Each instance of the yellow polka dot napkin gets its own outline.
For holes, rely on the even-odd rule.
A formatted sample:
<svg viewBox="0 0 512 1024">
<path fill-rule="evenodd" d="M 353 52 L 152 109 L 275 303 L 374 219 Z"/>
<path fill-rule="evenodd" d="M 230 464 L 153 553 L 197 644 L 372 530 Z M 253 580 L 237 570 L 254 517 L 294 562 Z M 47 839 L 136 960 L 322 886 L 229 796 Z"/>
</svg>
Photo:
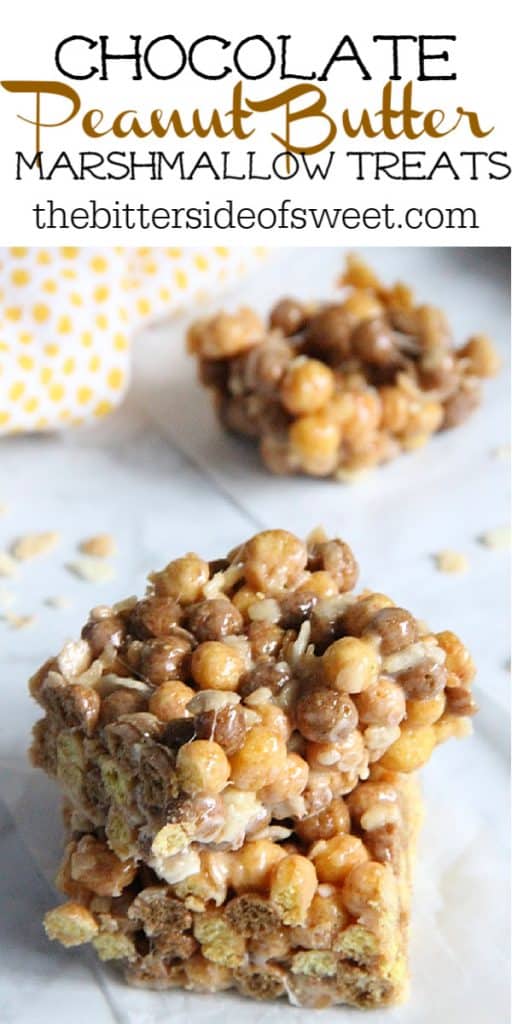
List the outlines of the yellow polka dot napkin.
<svg viewBox="0 0 512 1024">
<path fill-rule="evenodd" d="M 191 304 L 203 302 L 251 268 L 264 256 L 262 249 L 194 248 L 14 248 L 0 248 L 0 434 L 53 429 L 103 416 L 119 404 L 128 386 L 130 371 L 130 344 L 134 333 L 144 322 L 181 311 Z"/>
</svg>

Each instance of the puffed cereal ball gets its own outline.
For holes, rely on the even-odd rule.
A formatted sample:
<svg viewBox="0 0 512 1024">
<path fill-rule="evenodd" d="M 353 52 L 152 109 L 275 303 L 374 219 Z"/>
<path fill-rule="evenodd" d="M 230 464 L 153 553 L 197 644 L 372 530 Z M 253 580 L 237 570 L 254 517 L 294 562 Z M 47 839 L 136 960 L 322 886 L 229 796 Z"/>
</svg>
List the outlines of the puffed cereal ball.
<svg viewBox="0 0 512 1024">
<path fill-rule="evenodd" d="M 395 606 L 380 609 L 370 621 L 364 631 L 363 635 L 375 635 L 380 641 L 380 652 L 384 655 L 392 654 L 416 642 L 419 633 L 416 621 L 409 611 Z"/>
<path fill-rule="evenodd" d="M 364 598 L 360 598 L 350 605 L 343 614 L 341 619 L 341 623 L 344 633 L 353 636 L 361 636 L 366 627 L 376 613 L 383 608 L 393 606 L 394 602 L 387 596 L 383 594 L 375 592 Z"/>
<path fill-rule="evenodd" d="M 322 811 L 297 822 L 295 829 L 299 837 L 304 843 L 311 844 L 321 840 L 328 840 L 341 833 L 346 833 L 350 831 L 350 816 L 347 806 L 342 797 L 337 797 Z"/>
<path fill-rule="evenodd" d="M 291 363 L 284 376 L 280 389 L 281 400 L 287 411 L 293 415 L 299 415 L 316 412 L 325 406 L 332 396 L 334 391 L 334 377 L 332 371 L 323 363 L 317 360 L 299 356 Z"/>
<path fill-rule="evenodd" d="M 430 699 L 424 699 L 408 700 L 406 704 L 406 713 L 407 723 L 412 726 L 431 725 L 438 721 L 444 713 L 447 702 L 446 693 L 442 692 Z M 450 689 L 450 694 L 454 691 Z"/>
<path fill-rule="evenodd" d="M 406 715 L 406 699 L 402 688 L 390 678 L 381 675 L 377 682 L 356 696 L 355 701 L 359 715 L 360 721 L 366 725 L 395 726 L 399 724 Z"/>
<path fill-rule="evenodd" d="M 158 595 L 171 597 L 183 604 L 189 604 L 198 600 L 202 593 L 202 589 L 209 578 L 209 564 L 192 552 L 184 556 L 172 561 L 161 571 L 154 574 L 153 579 L 155 590 Z"/>
<path fill-rule="evenodd" d="M 330 645 L 322 656 L 322 670 L 327 683 L 335 689 L 343 693 L 356 694 L 361 692 L 374 684 L 377 680 L 379 672 L 379 657 L 372 644 L 353 637 L 344 637 Z"/>
<path fill-rule="evenodd" d="M 340 443 L 340 428 L 337 422 L 326 413 L 321 412 L 314 414 L 301 416 L 292 423 L 289 429 L 289 441 L 292 454 L 296 457 L 303 471 L 312 475 L 322 476 L 330 474 L 336 468 Z"/>
<path fill-rule="evenodd" d="M 189 702 L 195 696 L 195 691 L 180 680 L 170 680 L 160 685 L 150 698 L 148 710 L 163 722 L 168 722 L 185 717 L 190 717 L 186 709 Z"/>
<path fill-rule="evenodd" d="M 470 338 L 463 348 L 459 350 L 458 355 L 468 360 L 472 373 L 481 378 L 493 377 L 499 372 L 501 365 L 501 361 L 497 352 L 489 337 L 483 334 L 479 334 Z"/>
<path fill-rule="evenodd" d="M 243 554 L 246 581 L 256 592 L 260 591 L 271 596 L 280 594 L 285 589 L 297 583 L 307 563 L 307 550 L 305 544 L 288 531 L 278 529 L 263 531 L 252 538 L 244 547 Z"/>
<path fill-rule="evenodd" d="M 348 316 L 353 324 L 357 324 L 361 322 L 379 317 L 383 310 L 382 305 L 378 299 L 369 291 L 359 289 L 353 291 L 348 297 L 343 304 L 344 313 Z"/>
<path fill-rule="evenodd" d="M 235 356 L 247 350 L 263 338 L 265 333 L 263 324 L 259 316 L 250 307 L 242 307 L 233 314 L 222 312 L 208 319 L 203 319 L 191 325 L 187 338 L 187 345 L 190 352 L 198 354 L 202 358 L 214 360 Z"/>
<path fill-rule="evenodd" d="M 287 757 L 282 772 L 275 781 L 259 791 L 258 798 L 265 804 L 270 805 L 285 801 L 302 794 L 307 784 L 309 772 L 309 767 L 307 762 L 297 754 L 291 752 Z"/>
<path fill-rule="evenodd" d="M 214 741 L 202 740 L 194 740 L 181 746 L 177 753 L 176 768 L 179 784 L 184 791 L 193 795 L 201 792 L 214 795 L 221 792 L 226 785 L 230 775 L 230 766 L 229 761 L 222 747 Z"/>
<path fill-rule="evenodd" d="M 292 336 L 304 326 L 306 318 L 304 306 L 297 300 L 290 298 L 284 298 L 277 303 L 273 308 L 270 315 L 270 327 L 280 329 L 286 337 Z"/>
<path fill-rule="evenodd" d="M 341 884 L 354 867 L 368 860 L 368 854 L 362 840 L 350 834 L 343 833 L 327 840 L 316 843 L 310 853 L 316 868 L 319 881 L 337 885 Z"/>
<path fill-rule="evenodd" d="M 305 924 L 307 913 L 317 888 L 317 876 L 313 863 L 305 857 L 293 854 L 282 859 L 273 870 L 272 881 L 270 891 L 270 899 L 276 906 L 284 924 L 293 926 Z"/>
<path fill-rule="evenodd" d="M 381 766 L 392 771 L 405 772 L 411 772 L 420 767 L 428 761 L 436 744 L 436 735 L 434 729 L 431 725 L 423 725 L 413 728 L 403 726 L 400 736 L 388 749 L 380 759 Z"/>
<path fill-rule="evenodd" d="M 366 919 L 370 922 L 373 916 L 378 920 L 384 913 L 393 914 L 397 911 L 397 890 L 396 881 L 389 865 L 382 864 L 371 861 L 355 866 L 344 882 L 342 893 L 343 902 L 350 914 L 357 918 Z"/>
<path fill-rule="evenodd" d="M 356 727 L 358 718 L 355 705 L 347 694 L 328 688 L 317 688 L 300 696 L 295 709 L 295 718 L 297 727 L 306 739 L 317 742 L 334 742 L 344 737 Z"/>
<path fill-rule="evenodd" d="M 244 659 L 237 649 L 225 643 L 218 641 L 205 641 L 197 647 L 192 656 L 191 663 L 191 671 L 193 679 L 201 689 L 225 690 L 232 691 L 236 690 L 241 676 L 245 669 Z"/>
<path fill-rule="evenodd" d="M 274 782 L 285 768 L 287 754 L 285 742 L 279 734 L 264 726 L 257 725 L 249 730 L 240 749 L 231 756 L 231 778 L 234 785 L 243 790 L 252 790 L 256 791 Z"/>
</svg>

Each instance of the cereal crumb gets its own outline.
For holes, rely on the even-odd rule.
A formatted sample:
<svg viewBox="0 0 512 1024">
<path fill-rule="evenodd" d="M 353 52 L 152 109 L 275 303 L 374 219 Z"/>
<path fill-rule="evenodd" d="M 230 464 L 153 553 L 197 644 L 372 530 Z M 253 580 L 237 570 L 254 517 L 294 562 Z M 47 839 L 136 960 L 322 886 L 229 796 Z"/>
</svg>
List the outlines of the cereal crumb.
<svg viewBox="0 0 512 1024">
<path fill-rule="evenodd" d="M 16 575 L 17 569 L 16 562 L 8 552 L 0 551 L 0 577 L 12 577 Z"/>
<path fill-rule="evenodd" d="M 501 526 L 487 531 L 478 537 L 479 543 L 488 548 L 494 550 L 501 550 L 510 548 L 511 544 L 511 531 L 509 526 Z"/>
<path fill-rule="evenodd" d="M 71 607 L 72 602 L 69 598 L 63 595 L 58 595 L 54 596 L 50 596 L 45 599 L 44 604 L 49 607 L 53 608 L 57 610 L 62 610 Z"/>
<path fill-rule="evenodd" d="M 103 533 L 92 536 L 81 541 L 79 545 L 79 549 L 84 555 L 99 558 L 106 558 L 112 556 L 116 551 L 116 544 L 114 539 L 109 533 Z"/>
<path fill-rule="evenodd" d="M 107 582 L 113 579 L 115 574 L 112 566 L 106 562 L 100 561 L 90 557 L 83 557 L 67 564 L 66 568 L 72 573 L 87 582 L 96 583 L 102 583 Z"/>
<path fill-rule="evenodd" d="M 48 531 L 44 532 L 27 534 L 17 539 L 13 544 L 11 548 L 11 553 L 14 558 L 19 561 L 26 561 L 47 554 L 56 547 L 60 539 L 60 535 L 54 531 Z"/>
<path fill-rule="evenodd" d="M 446 573 L 454 574 L 463 573 L 467 571 L 469 567 L 469 562 L 467 556 L 459 552 L 450 549 L 446 549 L 437 553 L 435 556 L 436 565 L 439 571 Z"/>
<path fill-rule="evenodd" d="M 9 510 L 9 506 L 7 504 L 0 502 L 0 518 L 3 517 L 8 514 Z"/>
<path fill-rule="evenodd" d="M 17 614 L 7 611 L 2 616 L 5 622 L 13 629 L 23 629 L 31 627 L 36 622 L 36 616 L 32 614 L 27 615 Z"/>
<path fill-rule="evenodd" d="M 15 595 L 11 592 L 2 588 L 0 591 L 0 609 L 5 610 L 12 606 L 15 602 Z"/>
<path fill-rule="evenodd" d="M 508 461 L 511 457 L 511 453 L 512 449 L 510 444 L 502 444 L 493 449 L 492 453 L 492 457 L 503 461 Z"/>
</svg>

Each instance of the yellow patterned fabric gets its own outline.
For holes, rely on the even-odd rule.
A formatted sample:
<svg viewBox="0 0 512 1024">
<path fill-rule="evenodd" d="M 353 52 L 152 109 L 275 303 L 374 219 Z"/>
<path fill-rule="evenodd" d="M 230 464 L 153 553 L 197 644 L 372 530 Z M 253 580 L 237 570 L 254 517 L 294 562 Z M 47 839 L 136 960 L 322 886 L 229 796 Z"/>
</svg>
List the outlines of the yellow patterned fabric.
<svg viewBox="0 0 512 1024">
<path fill-rule="evenodd" d="M 130 372 L 130 345 L 135 331 L 146 321 L 177 313 L 216 294 L 257 263 L 264 256 L 262 249 L 194 248 L 14 248 L 0 248 L 0 434 L 53 429 L 101 417 L 117 407 L 128 387 Z"/>
</svg>

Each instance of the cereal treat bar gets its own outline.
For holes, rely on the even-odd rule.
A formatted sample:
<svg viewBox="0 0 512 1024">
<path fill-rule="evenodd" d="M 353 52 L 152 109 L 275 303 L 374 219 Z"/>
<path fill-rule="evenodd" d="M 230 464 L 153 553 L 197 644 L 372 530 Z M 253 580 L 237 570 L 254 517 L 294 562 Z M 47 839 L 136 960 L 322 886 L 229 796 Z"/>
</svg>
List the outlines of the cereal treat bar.
<svg viewBox="0 0 512 1024">
<path fill-rule="evenodd" d="M 346 799 L 336 798 L 328 809 L 305 820 L 295 834 L 280 843 L 267 839 L 249 839 L 237 853 L 215 848 L 204 857 L 200 871 L 183 883 L 165 884 L 153 871 L 129 858 L 122 859 L 111 850 L 103 830 L 83 833 L 74 813 L 66 809 L 66 822 L 73 828 L 56 882 L 70 901 L 45 914 L 46 934 L 68 947 L 91 943 L 101 960 L 120 961 L 130 984 L 155 989 L 183 988 L 196 992 L 213 992 L 235 989 L 244 996 L 261 1000 L 286 996 L 296 1006 L 319 1008 L 341 1002 L 360 1007 L 374 1007 L 399 1001 L 405 996 L 407 981 L 407 942 L 411 867 L 422 808 L 415 778 L 375 769 L 375 778 L 360 784 Z"/>
<path fill-rule="evenodd" d="M 201 956 L 191 962 L 218 976 L 217 930 L 225 949 L 235 898 L 264 891 L 282 925 L 302 928 L 318 885 L 338 886 L 345 868 L 376 860 L 389 866 L 360 868 L 360 876 L 386 888 L 390 862 L 401 886 L 411 843 L 406 775 L 415 773 L 444 739 L 467 734 L 475 707 L 470 691 L 475 667 L 461 641 L 449 630 L 436 634 L 382 593 L 355 592 L 359 568 L 348 545 L 316 529 L 305 542 L 279 528 L 259 533 L 221 559 L 209 563 L 191 552 L 150 576 L 147 596 L 93 609 L 78 641 L 69 643 L 31 678 L 30 691 L 46 713 L 34 728 L 32 760 L 58 781 L 66 798 L 66 822 L 72 838 L 60 879 L 74 903 L 53 927 L 106 943 L 87 896 L 93 877 L 92 893 L 124 901 L 127 890 L 168 886 L 187 911 L 202 915 L 185 929 L 188 945 L 201 945 Z M 281 954 L 272 955 L 272 970 L 299 1003 L 318 988 L 318 1001 L 335 999 L 341 972 L 353 973 L 352 1001 L 367 986 L 369 965 L 338 966 L 340 948 L 329 948 L 329 983 L 294 933 L 290 940 L 302 957 L 283 969 Z M 171 961 L 149 937 L 150 960 L 139 961 L 140 947 L 129 977 L 143 977 Z M 395 971 L 400 930 L 393 924 L 394 938 L 385 957 L 371 953 L 372 971 Z M 234 928 L 240 953 L 236 982 L 250 992 L 245 936 Z M 105 892 L 94 881 L 98 872 L 109 876 Z M 373 896 L 366 911 L 351 916 L 372 919 Z M 399 991 L 386 973 L 386 990 Z"/>
<path fill-rule="evenodd" d="M 400 282 L 387 289 L 367 265 L 354 255 L 348 258 L 346 271 L 340 281 L 346 295 L 336 303 L 312 304 L 284 298 L 272 309 L 266 325 L 253 309 L 243 308 L 231 315 L 225 312 L 191 325 L 187 348 L 198 358 L 200 382 L 212 391 L 219 420 L 226 429 L 257 441 L 263 462 L 274 474 L 300 473 L 350 481 L 362 471 L 423 445 L 434 432 L 459 425 L 480 402 L 480 379 L 497 374 L 500 361 L 487 335 L 476 334 L 456 349 L 444 311 L 431 305 L 416 305 L 411 290 Z"/>
</svg>

